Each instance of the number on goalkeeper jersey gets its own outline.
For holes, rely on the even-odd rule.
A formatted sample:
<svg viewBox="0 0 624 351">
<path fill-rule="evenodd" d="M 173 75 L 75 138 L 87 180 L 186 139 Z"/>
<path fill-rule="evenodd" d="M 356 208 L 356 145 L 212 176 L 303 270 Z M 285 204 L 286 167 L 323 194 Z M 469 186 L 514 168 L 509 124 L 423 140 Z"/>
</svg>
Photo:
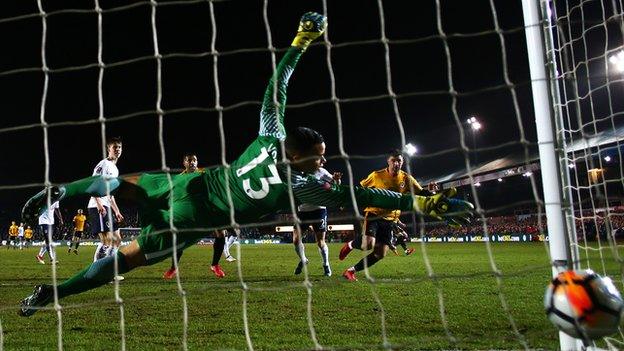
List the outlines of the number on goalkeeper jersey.
<svg viewBox="0 0 624 351">
<path fill-rule="evenodd" d="M 251 188 L 250 179 L 244 179 L 242 184 L 246 194 L 253 199 L 261 199 L 267 196 L 270 190 L 269 185 L 274 184 L 281 184 L 282 182 L 280 178 L 275 164 L 270 164 L 267 166 L 272 176 L 259 178 L 261 185 L 261 190 L 255 190 Z M 253 159 L 247 164 L 236 171 L 237 176 L 240 177 L 252 170 L 258 165 L 260 164 L 269 157 L 269 155 L 265 147 L 263 147 L 259 156 Z"/>
</svg>

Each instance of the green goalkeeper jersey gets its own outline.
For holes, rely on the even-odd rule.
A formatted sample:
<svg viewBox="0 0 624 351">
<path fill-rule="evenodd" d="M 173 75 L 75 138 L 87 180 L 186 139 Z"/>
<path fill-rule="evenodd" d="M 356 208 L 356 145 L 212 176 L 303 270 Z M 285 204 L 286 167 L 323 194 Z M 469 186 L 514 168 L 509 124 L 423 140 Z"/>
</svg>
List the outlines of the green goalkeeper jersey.
<svg viewBox="0 0 624 351">
<path fill-rule="evenodd" d="M 291 47 L 280 62 L 265 92 L 260 117 L 260 127 L 259 136 L 230 167 L 220 167 L 209 171 L 204 174 L 208 189 L 209 202 L 219 210 L 229 214 L 230 209 L 227 190 L 229 186 L 236 222 L 241 223 L 254 222 L 265 216 L 280 211 L 292 211 L 288 191 L 293 191 L 295 206 L 301 203 L 332 207 L 353 207 L 350 187 L 330 183 L 316 179 L 312 174 L 304 174 L 292 169 L 289 180 L 286 166 L 281 162 L 281 141 L 285 139 L 284 114 L 286 99 L 286 89 L 291 75 L 302 53 L 300 49 Z M 358 206 L 370 206 L 406 210 L 411 210 L 413 206 L 411 196 L 381 189 L 354 187 L 354 191 Z"/>
</svg>

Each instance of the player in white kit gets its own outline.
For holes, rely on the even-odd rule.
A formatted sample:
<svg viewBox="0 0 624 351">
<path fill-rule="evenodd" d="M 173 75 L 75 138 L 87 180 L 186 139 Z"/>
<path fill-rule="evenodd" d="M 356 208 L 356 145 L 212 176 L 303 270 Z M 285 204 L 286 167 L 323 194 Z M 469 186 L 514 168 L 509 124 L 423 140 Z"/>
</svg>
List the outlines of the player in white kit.
<svg viewBox="0 0 624 351">
<path fill-rule="evenodd" d="M 52 244 L 53 236 L 53 229 L 55 222 L 54 216 L 56 215 L 59 220 L 59 224 L 63 225 L 63 219 L 60 212 L 58 200 L 56 201 L 44 212 L 39 217 L 38 221 L 40 232 L 43 234 L 44 242 L 36 258 L 39 263 L 45 264 L 44 255 L 47 251 L 51 263 L 56 260 L 56 255 Z"/>
<path fill-rule="evenodd" d="M 121 237 L 117 226 L 124 218 L 117 205 L 114 196 L 108 195 L 101 197 L 91 197 L 88 206 L 89 219 L 91 230 L 99 235 L 100 241 L 94 254 L 93 262 L 101 258 L 114 255 L 121 243 Z M 118 137 L 114 137 L 107 140 L 107 150 L 108 156 L 97 164 L 93 172 L 93 176 L 100 176 L 114 178 L 119 176 L 119 171 L 116 164 L 122 152 L 122 140 Z M 120 275 L 117 279 L 123 279 Z"/>
<path fill-rule="evenodd" d="M 315 235 L 315 239 L 318 246 L 319 253 L 322 259 L 322 264 L 325 276 L 331 276 L 332 273 L 329 261 L 328 247 L 325 241 L 327 226 L 327 208 L 324 206 L 318 206 L 304 203 L 298 206 L 298 218 L 302 221 L 301 230 L 305 232 L 308 228 L 314 231 Z M 300 260 L 294 272 L 297 275 L 301 273 L 304 265 L 309 262 L 305 254 L 305 249 L 302 240 L 302 236 L 295 226 L 293 233 L 293 243 L 297 254 Z M 342 174 L 339 172 L 329 173 L 325 168 L 321 167 L 314 173 L 314 177 L 323 182 L 330 183 L 340 184 Z"/>
</svg>

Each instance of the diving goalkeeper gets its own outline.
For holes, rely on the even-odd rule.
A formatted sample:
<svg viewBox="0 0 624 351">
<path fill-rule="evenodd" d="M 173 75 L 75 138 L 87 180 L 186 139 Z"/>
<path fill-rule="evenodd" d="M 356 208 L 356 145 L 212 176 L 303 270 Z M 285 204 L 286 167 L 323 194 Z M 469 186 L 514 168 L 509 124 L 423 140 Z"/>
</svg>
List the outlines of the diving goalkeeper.
<svg viewBox="0 0 624 351">
<path fill-rule="evenodd" d="M 326 17 L 316 13 L 305 13 L 301 19 L 296 37 L 278 65 L 266 89 L 261 110 L 259 135 L 230 167 L 219 167 L 205 172 L 174 175 L 164 174 L 144 174 L 137 178 L 124 177 L 120 178 L 90 177 L 68 184 L 47 189 L 28 200 L 21 214 L 28 223 L 45 209 L 48 202 L 48 191 L 52 202 L 80 195 L 103 196 L 109 192 L 117 198 L 135 201 L 139 208 L 142 230 L 139 236 L 115 255 L 94 262 L 72 277 L 55 287 L 49 285 L 38 285 L 32 294 L 21 301 L 20 316 L 30 316 L 43 306 L 53 301 L 56 287 L 59 299 L 93 289 L 111 281 L 115 274 L 115 261 L 120 275 L 140 266 L 151 265 L 172 256 L 173 249 L 181 251 L 194 244 L 205 235 L 205 231 L 195 228 L 217 228 L 231 225 L 231 210 L 237 223 L 252 223 L 278 211 L 292 211 L 289 196 L 292 191 L 297 204 L 304 203 L 335 207 L 351 206 L 351 191 L 354 191 L 358 205 L 417 211 L 422 214 L 439 218 L 443 216 L 465 216 L 470 209 L 470 204 L 457 200 L 452 201 L 443 194 L 430 197 L 404 195 L 386 190 L 344 186 L 320 181 L 312 175 L 324 163 L 325 145 L 321 134 L 308 128 L 300 127 L 286 133 L 284 125 L 284 116 L 288 81 L 302 55 L 310 44 L 323 33 L 326 27 Z M 289 173 L 286 165 L 278 162 L 281 154 L 281 141 L 284 141 L 285 149 L 291 168 Z M 177 245 L 173 246 L 172 228 L 177 234 Z"/>
</svg>

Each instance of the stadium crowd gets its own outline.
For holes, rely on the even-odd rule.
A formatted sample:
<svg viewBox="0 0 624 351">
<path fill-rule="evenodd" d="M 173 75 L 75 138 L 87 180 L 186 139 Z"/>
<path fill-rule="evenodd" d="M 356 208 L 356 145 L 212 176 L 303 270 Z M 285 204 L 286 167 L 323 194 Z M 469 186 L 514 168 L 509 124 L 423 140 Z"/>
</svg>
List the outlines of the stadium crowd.
<svg viewBox="0 0 624 351">
<path fill-rule="evenodd" d="M 515 215 L 511 216 L 486 217 L 486 227 L 489 235 L 520 235 L 527 234 L 536 236 L 547 232 L 546 225 L 546 218 L 542 217 L 541 225 L 542 231 L 538 223 L 538 215 Z M 440 237 L 485 236 L 483 223 L 481 219 L 476 219 L 472 225 L 454 228 L 442 223 L 427 223 L 425 229 L 426 235 L 430 237 Z M 576 232 L 579 240 L 596 240 L 598 234 L 602 240 L 607 238 L 607 226 L 605 217 L 599 214 L 595 216 L 586 211 L 581 219 L 576 219 Z M 273 240 L 278 240 L 283 243 L 292 243 L 291 232 L 276 233 L 274 229 L 275 225 L 270 226 L 241 228 L 240 239 Z M 74 214 L 71 210 L 62 210 L 64 223 L 55 225 L 55 239 L 59 240 L 71 236 L 73 229 L 72 219 Z M 616 238 L 624 238 L 624 211 L 611 212 L 610 223 Z M 121 227 L 136 228 L 140 227 L 139 219 L 135 209 L 122 209 L 125 217 Z M 328 232 L 328 242 L 341 242 L 352 240 L 354 233 L 350 231 Z M 8 229 L 11 221 L 6 221 L 2 225 L 0 241 L 8 239 Z M 87 220 L 84 240 L 97 239 L 97 234 L 91 232 Z M 314 242 L 313 233 L 305 233 L 303 242 Z M 42 240 L 42 234 L 35 228 L 34 240 Z M 419 230 L 412 230 L 411 237 L 419 237 Z"/>
<path fill-rule="evenodd" d="M 453 236 L 456 237 L 469 235 L 476 236 L 481 236 L 485 235 L 485 228 L 490 235 L 518 235 L 527 234 L 532 235 L 547 234 L 547 224 L 545 216 L 543 216 L 540 224 L 537 215 L 520 215 L 518 216 L 510 216 L 490 217 L 486 218 L 486 225 L 484 228 L 482 219 L 477 219 L 474 224 L 459 228 L 455 228 L 441 224 L 436 224 L 428 225 L 425 229 L 428 236 L 435 237 Z M 575 219 L 576 232 L 578 239 L 596 240 L 598 235 L 602 240 L 607 237 L 608 230 L 607 221 L 600 213 L 593 217 L 591 213 L 584 213 L 582 217 Z M 624 237 L 624 212 L 612 212 L 610 218 L 610 224 L 616 238 Z"/>
</svg>

